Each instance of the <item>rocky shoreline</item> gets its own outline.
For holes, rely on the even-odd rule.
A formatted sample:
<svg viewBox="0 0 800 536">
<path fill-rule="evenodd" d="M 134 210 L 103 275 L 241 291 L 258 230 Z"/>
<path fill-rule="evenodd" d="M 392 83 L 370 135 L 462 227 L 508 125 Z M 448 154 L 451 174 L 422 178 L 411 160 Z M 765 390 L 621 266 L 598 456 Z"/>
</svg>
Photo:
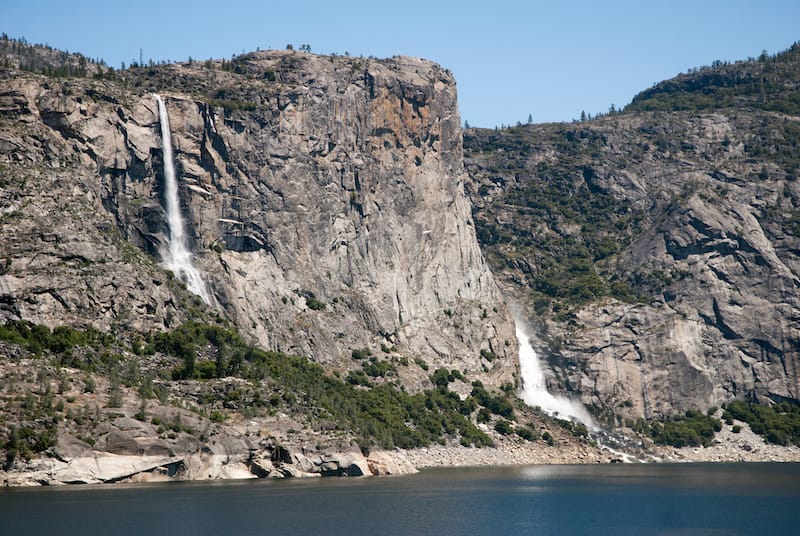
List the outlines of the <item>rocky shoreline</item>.
<svg viewBox="0 0 800 536">
<path fill-rule="evenodd" d="M 489 448 L 464 447 L 455 442 L 407 450 L 362 449 L 356 436 L 332 422 L 289 409 L 247 418 L 234 410 L 222 411 L 187 402 L 198 385 L 190 382 L 173 385 L 175 392 L 165 399 L 142 399 L 135 389 L 119 385 L 116 401 L 110 379 L 73 369 L 48 369 L 44 363 L 20 358 L 0 363 L 9 417 L 26 424 L 25 434 L 38 433 L 37 441 L 52 441 L 51 445 L 35 452 L 19 449 L 12 457 L 7 444 L 4 470 L 0 469 L 0 486 L 25 486 L 271 478 L 297 478 L 331 476 L 368 476 L 412 474 L 424 468 L 552 464 L 599 464 L 638 460 L 668 463 L 697 462 L 800 462 L 800 447 L 768 444 L 744 422 L 723 423 L 710 446 L 679 449 L 657 445 L 629 431 L 630 438 L 616 434 L 601 434 L 596 440 L 605 444 L 619 439 L 617 450 L 604 447 L 536 411 L 520 407 L 516 423 L 531 430 L 531 441 L 514 432 L 503 434 L 486 422 L 478 425 L 496 446 Z M 229 378 L 217 381 L 220 392 L 229 392 L 241 385 L 241 379 Z M 27 410 L 28 420 L 19 417 Z"/>
<path fill-rule="evenodd" d="M 625 461 L 621 455 L 603 449 L 569 450 L 508 447 L 475 449 L 458 446 L 433 446 L 424 448 L 404 451 L 403 456 L 417 469 L 440 467 L 498 466 L 509 465 L 569 464 L 620 463 Z M 700 463 L 771 462 L 800 463 L 800 448 L 793 446 L 786 447 L 767 444 L 758 436 L 748 430 L 746 434 L 742 432 L 739 437 L 718 439 L 711 447 L 687 447 L 683 448 L 651 447 L 644 463 Z"/>
<path fill-rule="evenodd" d="M 415 468 L 489 466 L 552 464 L 580 464 L 611 463 L 617 458 L 613 454 L 593 446 L 589 443 L 551 446 L 540 443 L 519 442 L 512 440 L 499 442 L 495 448 L 474 448 L 457 445 L 448 446 L 434 445 L 427 447 L 402 451 L 402 456 Z"/>
<path fill-rule="evenodd" d="M 95 451 L 70 458 L 63 448 L 50 457 L 38 458 L 16 466 L 13 471 L 0 472 L 0 486 L 11 486 L 159 482 L 167 481 L 321 477 L 326 476 L 378 476 L 411 474 L 430 468 L 526 465 L 619 463 L 625 461 L 621 455 L 588 442 L 581 443 L 562 441 L 552 445 L 501 437 L 493 448 L 478 448 L 455 445 L 438 445 L 406 450 L 398 449 L 363 452 L 356 448 L 339 452 L 307 452 L 301 447 L 294 448 L 278 447 L 258 453 L 251 450 L 222 453 L 206 449 L 183 455 L 129 455 Z M 723 462 L 800 462 L 800 447 L 769 445 L 745 425 L 739 433 L 732 433 L 732 426 L 725 426 L 711 446 L 676 448 L 651 445 L 645 449 L 647 462 L 664 463 Z"/>
</svg>

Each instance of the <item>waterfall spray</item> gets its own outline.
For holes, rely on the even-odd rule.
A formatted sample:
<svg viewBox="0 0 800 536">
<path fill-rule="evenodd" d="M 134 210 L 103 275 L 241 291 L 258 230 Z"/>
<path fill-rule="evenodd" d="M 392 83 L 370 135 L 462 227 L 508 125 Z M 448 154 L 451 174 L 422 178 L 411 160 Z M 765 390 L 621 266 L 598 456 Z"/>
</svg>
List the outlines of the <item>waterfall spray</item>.
<svg viewBox="0 0 800 536">
<path fill-rule="evenodd" d="M 162 252 L 162 257 L 167 268 L 174 272 L 177 277 L 184 281 L 188 289 L 193 293 L 201 297 L 206 303 L 210 302 L 205 286 L 198 271 L 192 264 L 192 255 L 186 245 L 183 219 L 181 214 L 178 193 L 178 188 L 174 165 L 169 119 L 165 105 L 160 95 L 154 95 L 158 105 L 160 122 L 164 168 L 166 212 L 170 235 L 167 249 Z"/>
<path fill-rule="evenodd" d="M 545 379 L 538 357 L 530 343 L 530 339 L 520 319 L 515 314 L 515 322 L 516 334 L 519 344 L 519 356 L 522 379 L 522 391 L 520 395 L 524 402 L 530 406 L 541 408 L 548 415 L 564 419 L 572 419 L 583 423 L 590 433 L 590 437 L 597 442 L 600 447 L 610 453 L 617 459 L 628 463 L 646 461 L 633 454 L 639 447 L 638 442 L 618 433 L 602 429 L 592 418 L 586 409 L 580 402 L 571 400 L 565 397 L 553 395 L 547 391 Z M 659 459 L 645 454 L 646 458 L 656 461 Z"/>
<path fill-rule="evenodd" d="M 555 396 L 547 391 L 544 374 L 537 355 L 531 346 L 529 338 L 521 321 L 515 318 L 516 335 L 519 343 L 519 357 L 523 388 L 520 396 L 528 405 L 540 407 L 546 414 L 564 419 L 574 419 L 584 424 L 590 430 L 597 430 L 598 427 L 584 406 L 580 403 L 561 396 Z"/>
</svg>

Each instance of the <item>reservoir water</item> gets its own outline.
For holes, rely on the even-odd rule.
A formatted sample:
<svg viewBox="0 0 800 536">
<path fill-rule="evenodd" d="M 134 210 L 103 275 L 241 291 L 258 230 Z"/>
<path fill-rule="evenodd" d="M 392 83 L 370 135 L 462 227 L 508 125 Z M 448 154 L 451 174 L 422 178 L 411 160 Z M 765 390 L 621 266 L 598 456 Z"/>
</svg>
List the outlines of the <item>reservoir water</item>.
<svg viewBox="0 0 800 536">
<path fill-rule="evenodd" d="M 208 482 L 11 489 L 0 490 L 0 534 L 63 534 L 163 535 L 192 534 L 237 535 L 253 534 L 382 535 L 631 534 L 703 534 L 726 535 L 763 534 L 797 534 L 800 529 L 800 464 L 658 464 L 648 465 L 542 466 L 426 470 L 417 475 L 352 479 L 341 478 L 270 481 Z"/>
</svg>

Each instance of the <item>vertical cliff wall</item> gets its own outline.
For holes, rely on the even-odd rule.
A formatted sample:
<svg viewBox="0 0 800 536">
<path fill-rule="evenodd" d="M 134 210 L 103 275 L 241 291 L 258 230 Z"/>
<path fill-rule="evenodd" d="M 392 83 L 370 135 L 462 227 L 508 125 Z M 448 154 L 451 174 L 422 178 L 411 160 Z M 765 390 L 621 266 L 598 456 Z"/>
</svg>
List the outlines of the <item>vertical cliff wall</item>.
<svg viewBox="0 0 800 536">
<path fill-rule="evenodd" d="M 404 355 L 477 375 L 494 384 L 512 380 L 516 364 L 513 323 L 480 252 L 463 188 L 462 145 L 454 82 L 450 73 L 434 64 L 410 58 L 375 60 L 323 57 L 287 51 L 251 53 L 230 63 L 170 65 L 123 75 L 122 80 L 54 82 L 31 75 L 6 74 L 2 81 L 4 163 L 7 180 L 2 194 L 11 201 L 33 195 L 4 229 L 26 234 L 59 250 L 74 241 L 86 242 L 78 273 L 69 261 L 49 265 L 50 281 L 63 281 L 55 298 L 44 280 L 19 259 L 40 255 L 34 242 L 12 245 L 5 238 L 1 254 L 12 261 L 4 277 L 4 315 L 55 324 L 83 320 L 105 327 L 126 317 L 137 326 L 155 325 L 182 315 L 168 280 L 153 262 L 167 237 L 163 206 L 162 160 L 156 102 L 150 91 L 161 92 L 169 112 L 187 233 L 216 307 L 265 347 L 308 355 L 335 368 L 349 368 L 353 349 L 395 348 Z M 27 162 L 36 162 L 36 186 L 17 181 Z M 103 295 L 93 278 L 114 280 Z M 33 219 L 30 209 L 42 203 L 42 196 L 50 203 Z M 421 372 L 404 379 L 412 383 L 424 376 Z"/>
</svg>

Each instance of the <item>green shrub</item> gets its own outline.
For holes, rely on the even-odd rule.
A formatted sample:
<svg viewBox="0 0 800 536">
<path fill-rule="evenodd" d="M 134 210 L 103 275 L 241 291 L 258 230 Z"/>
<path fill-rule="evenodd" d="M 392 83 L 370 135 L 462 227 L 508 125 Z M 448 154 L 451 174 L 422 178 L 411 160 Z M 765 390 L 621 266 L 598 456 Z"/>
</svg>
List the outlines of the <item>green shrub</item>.
<svg viewBox="0 0 800 536">
<path fill-rule="evenodd" d="M 109 397 L 108 406 L 110 408 L 121 408 L 123 399 L 121 389 L 119 385 L 120 384 L 112 383 L 112 385 Z"/>
<path fill-rule="evenodd" d="M 503 435 L 508 435 L 514 431 L 510 422 L 504 419 L 499 419 L 495 424 L 494 429 L 499 433 Z"/>
<path fill-rule="evenodd" d="M 347 382 L 352 385 L 371 386 L 372 384 L 367 375 L 362 369 L 357 371 L 350 371 L 347 376 L 346 379 Z"/>
<path fill-rule="evenodd" d="M 450 373 L 446 368 L 440 368 L 436 369 L 431 377 L 431 381 L 438 387 L 447 387 L 450 382 L 452 381 Z"/>
<path fill-rule="evenodd" d="M 87 376 L 84 381 L 84 392 L 87 393 L 94 393 L 96 389 L 96 384 L 94 378 L 91 376 Z"/>
<path fill-rule="evenodd" d="M 539 438 L 539 434 L 528 426 L 524 426 L 522 427 L 516 427 L 515 431 L 518 436 L 528 441 L 533 442 Z"/>
<path fill-rule="evenodd" d="M 732 414 L 728 411 L 726 409 L 723 413 L 722 418 L 726 424 L 730 426 L 734 424 L 734 418 Z"/>
<path fill-rule="evenodd" d="M 352 350 L 351 355 L 352 359 L 357 360 L 362 360 L 370 357 L 373 355 L 372 352 L 369 348 L 362 348 L 360 349 L 356 349 Z"/>
<path fill-rule="evenodd" d="M 470 396 L 460 401 L 459 408 L 459 412 L 463 415 L 467 416 L 471 415 L 474 410 L 477 409 L 477 403 L 473 397 Z"/>
<path fill-rule="evenodd" d="M 576 437 L 588 437 L 589 435 L 588 430 L 584 424 L 579 422 L 563 419 L 554 419 L 555 422 L 564 429 L 568 431 L 572 435 Z"/>
<path fill-rule="evenodd" d="M 202 361 L 196 365 L 194 372 L 194 377 L 198 379 L 209 380 L 217 377 L 217 364 L 213 361 Z"/>
<path fill-rule="evenodd" d="M 316 311 L 320 311 L 326 309 L 326 304 L 315 297 L 311 296 L 306 298 L 306 304 L 309 309 Z"/>
<path fill-rule="evenodd" d="M 135 415 L 134 414 L 134 418 L 142 422 L 147 422 L 147 414 L 146 412 L 147 408 L 147 404 L 145 400 L 142 400 L 139 409 Z"/>
<path fill-rule="evenodd" d="M 481 358 L 485 359 L 490 362 L 495 360 L 496 358 L 497 360 L 497 355 L 494 353 L 490 351 L 485 349 L 481 349 L 480 354 Z"/>
<path fill-rule="evenodd" d="M 500 395 L 492 395 L 487 391 L 477 382 L 479 385 L 474 385 L 471 395 L 475 399 L 478 404 L 486 408 L 495 414 L 510 420 L 514 420 L 514 413 L 513 406 L 509 400 L 505 397 Z"/>
<path fill-rule="evenodd" d="M 396 372 L 396 367 L 391 362 L 384 360 L 378 360 L 374 357 L 371 357 L 368 363 L 363 364 L 363 370 L 368 376 L 377 378 L 378 377 L 385 377 L 387 374 Z"/>
</svg>

